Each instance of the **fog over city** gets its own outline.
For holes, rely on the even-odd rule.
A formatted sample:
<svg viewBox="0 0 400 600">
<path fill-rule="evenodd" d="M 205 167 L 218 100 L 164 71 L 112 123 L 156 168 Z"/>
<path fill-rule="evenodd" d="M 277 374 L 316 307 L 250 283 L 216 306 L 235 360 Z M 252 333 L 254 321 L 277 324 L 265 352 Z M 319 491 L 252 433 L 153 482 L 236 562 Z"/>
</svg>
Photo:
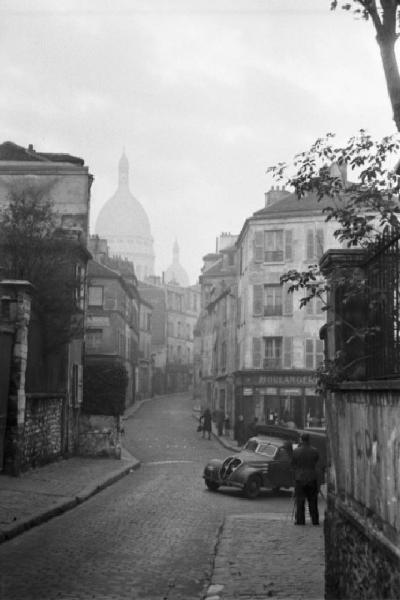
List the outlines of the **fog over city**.
<svg viewBox="0 0 400 600">
<path fill-rule="evenodd" d="M 364 127 L 377 137 L 395 132 L 382 69 L 371 24 L 342 11 L 330 12 L 330 0 L 151 0 L 78 0 L 2 0 L 0 7 L 0 50 L 2 58 L 1 119 L 2 141 L 8 140 L 46 152 L 66 152 L 83 157 L 95 179 L 92 190 L 91 233 L 100 209 L 115 191 L 118 179 L 118 162 L 124 148 L 130 164 L 130 189 L 144 207 L 150 220 L 156 257 L 156 273 L 161 273 L 171 262 L 174 239 L 179 241 L 181 262 L 194 284 L 199 274 L 202 256 L 214 249 L 216 236 L 223 231 L 239 232 L 246 217 L 263 206 L 264 193 L 272 183 L 265 170 L 280 160 L 288 161 L 326 131 L 335 132 L 342 140 Z"/>
</svg>

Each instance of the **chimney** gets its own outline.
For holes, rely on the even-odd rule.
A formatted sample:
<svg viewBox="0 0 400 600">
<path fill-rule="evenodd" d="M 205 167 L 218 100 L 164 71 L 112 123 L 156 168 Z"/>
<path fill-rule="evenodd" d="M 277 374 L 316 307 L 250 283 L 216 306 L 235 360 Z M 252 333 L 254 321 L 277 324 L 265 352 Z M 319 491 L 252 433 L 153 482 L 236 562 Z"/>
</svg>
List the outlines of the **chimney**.
<svg viewBox="0 0 400 600">
<path fill-rule="evenodd" d="M 34 149 L 33 144 L 29 144 L 28 146 L 28 150 L 32 152 L 36 151 Z"/>
<path fill-rule="evenodd" d="M 276 190 L 273 185 L 270 190 L 264 194 L 265 198 L 265 208 L 266 208 L 274 204 L 284 198 L 290 194 L 291 193 L 287 191 L 283 185 L 280 189 L 277 185 Z"/>
</svg>

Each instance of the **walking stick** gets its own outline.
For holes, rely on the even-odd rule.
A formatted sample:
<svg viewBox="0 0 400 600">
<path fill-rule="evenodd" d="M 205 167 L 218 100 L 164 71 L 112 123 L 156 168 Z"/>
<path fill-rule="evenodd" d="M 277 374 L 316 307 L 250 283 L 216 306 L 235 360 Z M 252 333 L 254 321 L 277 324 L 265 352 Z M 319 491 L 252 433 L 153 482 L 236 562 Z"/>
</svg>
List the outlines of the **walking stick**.
<svg viewBox="0 0 400 600">
<path fill-rule="evenodd" d="M 289 509 L 287 512 L 287 516 L 286 521 L 290 520 L 289 519 L 289 514 L 290 516 L 290 518 L 293 522 L 295 511 L 295 494 L 294 489 L 291 496 L 291 501 L 292 503 L 291 508 L 291 512 L 289 512 L 290 510 L 290 506 Z"/>
</svg>

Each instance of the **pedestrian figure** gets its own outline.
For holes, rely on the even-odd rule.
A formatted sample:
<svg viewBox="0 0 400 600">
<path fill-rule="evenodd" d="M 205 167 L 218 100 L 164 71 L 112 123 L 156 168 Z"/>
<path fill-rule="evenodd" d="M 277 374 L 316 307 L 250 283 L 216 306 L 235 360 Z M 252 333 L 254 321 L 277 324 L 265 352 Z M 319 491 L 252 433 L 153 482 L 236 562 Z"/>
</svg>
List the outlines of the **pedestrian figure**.
<svg viewBox="0 0 400 600">
<path fill-rule="evenodd" d="M 243 415 L 239 415 L 236 423 L 235 430 L 235 439 L 237 440 L 238 446 L 242 446 L 247 441 L 246 438 L 246 433 L 244 419 Z"/>
<path fill-rule="evenodd" d="M 257 435 L 258 431 L 257 430 L 258 418 L 256 417 L 254 417 L 253 421 L 248 425 L 247 430 L 247 437 L 249 438 Z"/>
<path fill-rule="evenodd" d="M 313 525 L 319 525 L 318 499 L 319 487 L 319 477 L 317 467 L 319 456 L 317 449 L 310 445 L 310 437 L 308 433 L 301 434 L 301 443 L 293 452 L 292 465 L 294 469 L 295 489 L 295 525 L 305 525 L 305 502 L 307 498 L 311 520 Z"/>
<path fill-rule="evenodd" d="M 225 435 L 228 436 L 229 436 L 230 428 L 230 420 L 228 415 L 226 415 L 224 421 L 224 427 Z"/>
<path fill-rule="evenodd" d="M 211 413 L 208 407 L 204 411 L 202 416 L 200 420 L 201 420 L 202 428 L 202 436 L 204 439 L 207 432 L 209 441 L 211 439 L 212 421 Z"/>
</svg>

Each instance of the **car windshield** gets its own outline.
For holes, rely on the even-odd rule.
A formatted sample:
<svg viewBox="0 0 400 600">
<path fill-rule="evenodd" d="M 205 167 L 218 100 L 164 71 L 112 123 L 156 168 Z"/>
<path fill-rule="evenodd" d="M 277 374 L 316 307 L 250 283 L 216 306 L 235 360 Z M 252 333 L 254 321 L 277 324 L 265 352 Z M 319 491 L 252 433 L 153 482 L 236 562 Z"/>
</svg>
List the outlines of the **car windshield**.
<svg viewBox="0 0 400 600">
<path fill-rule="evenodd" d="M 244 449 L 252 452 L 256 452 L 258 446 L 258 442 L 255 440 L 249 439 L 251 440 L 248 440 L 244 447 Z"/>
<path fill-rule="evenodd" d="M 259 443 L 257 449 L 254 451 L 258 454 L 262 454 L 272 458 L 273 457 L 274 457 L 277 452 L 278 448 L 274 445 L 268 442 L 261 442 L 263 443 Z"/>
</svg>

